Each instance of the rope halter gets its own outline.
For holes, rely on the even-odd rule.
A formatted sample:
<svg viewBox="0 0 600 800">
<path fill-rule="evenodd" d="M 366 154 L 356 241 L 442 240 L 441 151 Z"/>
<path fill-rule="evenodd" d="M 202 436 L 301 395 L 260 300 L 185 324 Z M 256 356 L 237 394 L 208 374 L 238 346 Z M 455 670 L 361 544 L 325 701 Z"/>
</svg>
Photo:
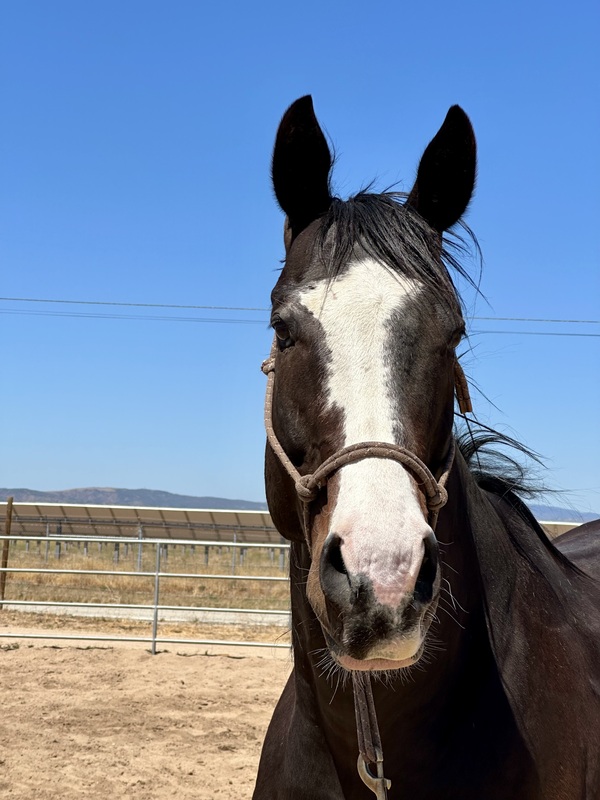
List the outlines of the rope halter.
<svg viewBox="0 0 600 800">
<path fill-rule="evenodd" d="M 368 458 L 376 458 L 394 460 L 399 463 L 411 473 L 424 493 L 427 507 L 429 525 L 435 530 L 439 513 L 447 501 L 446 484 L 454 461 L 455 444 L 452 438 L 439 480 L 435 478 L 425 463 L 409 450 L 397 444 L 380 442 L 362 442 L 343 447 L 321 463 L 314 472 L 302 475 L 293 464 L 285 452 L 274 430 L 273 423 L 273 401 L 277 345 L 274 339 L 270 357 L 262 363 L 261 368 L 267 379 L 264 419 L 268 443 L 294 484 L 297 494 L 304 506 L 303 521 L 304 534 L 310 551 L 309 532 L 308 528 L 310 505 L 325 486 L 330 475 L 347 465 Z M 454 365 L 455 389 L 461 412 L 466 413 L 472 410 L 466 380 L 460 364 L 456 360 Z"/>
</svg>

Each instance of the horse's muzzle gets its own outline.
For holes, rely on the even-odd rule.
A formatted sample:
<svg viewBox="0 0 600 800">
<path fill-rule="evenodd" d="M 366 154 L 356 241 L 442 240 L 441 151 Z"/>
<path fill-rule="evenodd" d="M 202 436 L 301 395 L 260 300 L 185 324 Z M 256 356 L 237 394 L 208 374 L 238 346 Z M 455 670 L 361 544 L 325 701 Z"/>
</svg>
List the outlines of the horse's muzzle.
<svg viewBox="0 0 600 800">
<path fill-rule="evenodd" d="M 377 575 L 353 574 L 348 570 L 344 559 L 342 538 L 334 532 L 329 534 L 322 549 L 319 568 L 321 588 L 324 596 L 327 620 L 321 620 L 327 635 L 329 647 L 339 662 L 367 662 L 380 659 L 389 662 L 385 668 L 393 668 L 395 662 L 398 668 L 414 663 L 421 655 L 425 636 L 437 605 L 440 581 L 439 550 L 437 542 L 432 532 L 423 541 L 423 549 L 419 563 L 413 569 L 413 578 L 407 582 L 399 574 L 397 585 L 387 579 L 386 586 L 377 585 Z"/>
</svg>

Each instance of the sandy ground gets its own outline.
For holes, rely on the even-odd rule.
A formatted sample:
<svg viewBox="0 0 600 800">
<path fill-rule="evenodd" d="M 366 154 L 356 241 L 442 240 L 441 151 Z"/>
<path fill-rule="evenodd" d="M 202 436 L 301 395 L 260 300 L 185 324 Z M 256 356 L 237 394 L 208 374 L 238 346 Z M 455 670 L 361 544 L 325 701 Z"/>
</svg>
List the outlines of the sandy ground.
<svg viewBox="0 0 600 800">
<path fill-rule="evenodd" d="M 0 682 L 2 702 L 0 718 L 0 796 L 25 800 L 80 800 L 84 798 L 208 800 L 244 800 L 251 797 L 262 741 L 275 703 L 291 670 L 289 651 L 171 645 L 152 657 L 143 644 L 95 644 L 0 639 Z"/>
</svg>

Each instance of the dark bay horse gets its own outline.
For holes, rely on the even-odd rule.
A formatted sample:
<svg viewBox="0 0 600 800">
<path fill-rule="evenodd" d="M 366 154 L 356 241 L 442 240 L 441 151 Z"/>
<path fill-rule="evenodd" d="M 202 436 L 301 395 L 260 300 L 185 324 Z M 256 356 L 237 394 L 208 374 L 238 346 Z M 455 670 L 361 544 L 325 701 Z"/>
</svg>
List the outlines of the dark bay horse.
<svg viewBox="0 0 600 800">
<path fill-rule="evenodd" d="M 447 246 L 445 233 L 461 219 L 473 192 L 476 164 L 475 139 L 469 118 L 455 105 L 422 156 L 414 186 L 407 196 L 362 192 L 345 202 L 331 195 L 332 157 L 308 96 L 291 105 L 280 123 L 273 156 L 273 182 L 277 199 L 285 214 L 286 263 L 272 294 L 273 353 L 265 367 L 268 376 L 266 483 L 269 508 L 277 530 L 291 542 L 291 583 L 294 669 L 276 708 L 264 743 L 254 800 L 367 800 L 374 797 L 357 772 L 358 739 L 353 686 L 371 685 L 391 800 L 598 800 L 600 796 L 600 525 L 591 523 L 552 544 L 504 479 L 482 470 L 478 442 L 454 443 L 455 390 L 461 407 L 468 408 L 465 383 L 454 352 L 465 332 L 461 308 L 448 268 L 458 267 Z M 381 780 L 377 785 L 378 797 L 388 796 Z"/>
</svg>

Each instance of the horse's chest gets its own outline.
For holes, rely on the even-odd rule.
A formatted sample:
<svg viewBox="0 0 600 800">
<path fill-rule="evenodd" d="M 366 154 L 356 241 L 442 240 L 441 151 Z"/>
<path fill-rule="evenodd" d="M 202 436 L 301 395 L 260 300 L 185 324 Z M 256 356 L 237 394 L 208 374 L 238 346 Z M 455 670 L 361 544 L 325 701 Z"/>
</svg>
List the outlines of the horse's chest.
<svg viewBox="0 0 600 800">
<path fill-rule="evenodd" d="M 536 776 L 531 759 L 516 730 L 509 724 L 494 728 L 492 723 L 487 730 L 471 723 L 468 729 L 457 729 L 444 735 L 442 726 L 427 736 L 411 736 L 408 730 L 394 737 L 384 736 L 384 775 L 393 781 L 388 800 L 498 800 L 541 800 Z M 342 789 L 340 800 L 373 800 L 373 795 L 362 783 L 357 775 L 354 754 L 334 746 L 334 761 Z"/>
</svg>

